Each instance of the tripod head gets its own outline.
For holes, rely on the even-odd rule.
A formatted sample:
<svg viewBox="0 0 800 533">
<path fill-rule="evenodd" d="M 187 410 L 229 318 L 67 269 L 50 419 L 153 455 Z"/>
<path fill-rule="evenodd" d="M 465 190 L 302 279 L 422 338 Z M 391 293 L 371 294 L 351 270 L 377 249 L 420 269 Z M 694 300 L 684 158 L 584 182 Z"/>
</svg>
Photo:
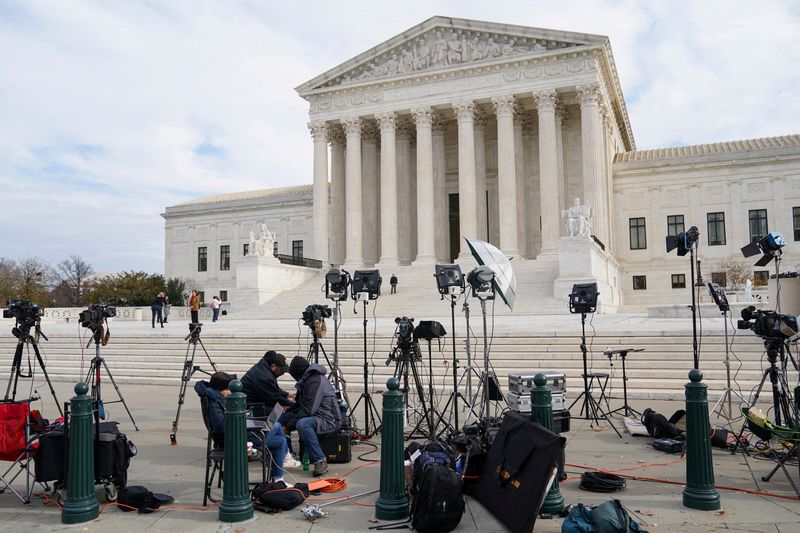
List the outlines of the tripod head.
<svg viewBox="0 0 800 533">
<path fill-rule="evenodd" d="M 201 323 L 189 323 L 189 334 L 183 340 L 188 341 L 192 344 L 194 344 L 198 342 L 200 338 L 200 335 L 203 324 Z"/>
<path fill-rule="evenodd" d="M 23 341 L 32 339 L 30 332 L 31 328 L 35 328 L 35 331 L 41 335 L 47 340 L 47 337 L 43 335 L 40 328 L 41 318 L 44 314 L 45 309 L 27 300 L 9 300 L 7 304 L 7 309 L 3 309 L 3 318 L 15 318 L 15 325 L 12 329 L 12 335 Z"/>
</svg>

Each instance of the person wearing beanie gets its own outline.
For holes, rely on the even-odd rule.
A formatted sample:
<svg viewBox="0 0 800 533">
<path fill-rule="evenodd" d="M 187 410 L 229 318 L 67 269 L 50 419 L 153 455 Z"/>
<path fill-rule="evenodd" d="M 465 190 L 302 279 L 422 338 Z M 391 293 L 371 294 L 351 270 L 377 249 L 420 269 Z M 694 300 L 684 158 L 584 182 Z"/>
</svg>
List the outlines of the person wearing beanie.
<svg viewBox="0 0 800 533">
<path fill-rule="evenodd" d="M 289 373 L 296 381 L 295 407 L 281 416 L 281 421 L 287 434 L 296 428 L 303 445 L 309 456 L 310 462 L 314 464 L 313 475 L 320 476 L 327 472 L 328 467 L 326 459 L 319 443 L 319 436 L 333 433 L 342 427 L 342 416 L 334 389 L 326 378 L 327 370 L 324 366 L 308 362 L 305 358 L 298 356 L 293 358 L 289 366 Z"/>
<path fill-rule="evenodd" d="M 247 396 L 247 404 L 260 404 L 253 408 L 254 416 L 267 417 L 277 403 L 285 407 L 293 406 L 292 395 L 280 388 L 277 380 L 289 370 L 285 356 L 272 350 L 268 350 L 257 364 L 245 373 L 241 380 L 243 387 L 243 393 Z"/>
</svg>

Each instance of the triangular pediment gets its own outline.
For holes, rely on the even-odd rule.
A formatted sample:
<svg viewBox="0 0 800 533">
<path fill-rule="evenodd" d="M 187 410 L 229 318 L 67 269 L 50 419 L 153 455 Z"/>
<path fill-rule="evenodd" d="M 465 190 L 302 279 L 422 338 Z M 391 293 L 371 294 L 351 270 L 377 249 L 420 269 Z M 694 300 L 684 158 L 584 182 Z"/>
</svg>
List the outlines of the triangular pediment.
<svg viewBox="0 0 800 533">
<path fill-rule="evenodd" d="M 297 87 L 301 96 L 317 89 L 350 85 L 418 74 L 424 74 L 438 70 L 477 65 L 496 61 L 511 60 L 559 51 L 572 50 L 579 47 L 603 45 L 608 39 L 603 36 L 593 35 L 445 17 L 434 17 Z"/>
</svg>

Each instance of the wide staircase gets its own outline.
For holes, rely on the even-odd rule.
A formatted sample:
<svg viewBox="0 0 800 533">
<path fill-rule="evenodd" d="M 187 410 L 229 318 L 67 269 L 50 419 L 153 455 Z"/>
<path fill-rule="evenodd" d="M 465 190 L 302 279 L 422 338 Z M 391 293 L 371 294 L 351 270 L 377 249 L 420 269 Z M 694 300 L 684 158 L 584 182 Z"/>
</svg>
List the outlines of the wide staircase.
<svg viewBox="0 0 800 533">
<path fill-rule="evenodd" d="M 692 334 L 662 334 L 655 332 L 633 332 L 623 335 L 618 333 L 606 335 L 600 333 L 588 339 L 590 370 L 611 373 L 609 388 L 615 398 L 622 397 L 622 368 L 619 359 L 613 358 L 613 369 L 603 351 L 608 347 L 626 346 L 644 348 L 643 352 L 629 354 L 626 362 L 629 397 L 634 399 L 634 406 L 640 409 L 647 406 L 646 399 L 682 399 L 688 371 L 692 368 Z M 577 331 L 543 333 L 496 334 L 491 340 L 490 361 L 503 389 L 507 389 L 507 374 L 514 372 L 527 372 L 543 369 L 564 371 L 567 377 L 568 398 L 575 398 L 582 389 L 581 377 L 583 366 Z M 102 348 L 102 355 L 118 383 L 162 384 L 177 389 L 186 356 L 191 354 L 190 345 L 180 337 L 128 336 L 117 334 L 108 346 Z M 306 328 L 300 334 L 271 334 L 203 333 L 203 343 L 218 369 L 241 375 L 262 356 L 266 349 L 275 349 L 290 358 L 296 354 L 307 355 L 309 346 Z M 48 374 L 52 380 L 74 382 L 83 378 L 94 351 L 90 349 L 83 352 L 75 338 L 61 338 L 51 335 L 51 341 L 42 344 Z M 754 335 L 737 335 L 732 347 L 731 366 L 736 385 L 746 398 L 759 383 L 766 360 L 761 342 Z M 339 337 L 339 364 L 352 400 L 363 390 L 364 347 L 362 334 L 350 332 Z M 701 365 L 712 402 L 722 392 L 725 383 L 724 336 L 707 334 L 702 338 Z M 370 327 L 367 345 L 367 360 L 370 390 L 381 391 L 396 364 L 385 365 L 393 340 L 384 331 L 374 336 Z M 452 355 L 451 341 L 447 336 L 441 346 L 434 340 L 431 351 L 434 384 L 440 393 L 448 393 L 452 388 L 452 373 L 449 365 Z M 0 341 L 0 368 L 10 369 L 15 346 L 14 337 L 4 336 Z M 470 339 L 472 358 L 479 373 L 483 364 L 483 340 L 477 327 L 476 335 Z M 421 345 L 423 357 L 417 366 L 427 387 L 428 347 L 424 341 Z M 205 354 L 198 344 L 193 363 L 210 370 Z M 465 339 L 457 338 L 457 354 L 462 366 L 466 364 Z M 333 357 L 334 339 L 332 332 L 322 342 L 331 361 Z M 46 393 L 43 374 L 38 370 L 33 383 L 42 394 Z M 29 358 L 33 361 L 33 352 L 23 355 L 23 369 L 27 372 Z M 789 379 L 790 386 L 797 384 L 797 373 L 791 369 Z M 293 385 L 290 378 L 280 380 L 287 390 Z M 28 390 L 29 380 L 21 379 L 20 390 Z M 524 321 L 518 331 L 527 330 Z"/>
<path fill-rule="evenodd" d="M 383 281 L 380 298 L 368 304 L 368 314 L 383 317 L 412 316 L 421 317 L 433 313 L 438 315 L 449 314 L 450 298 L 442 299 L 437 288 L 433 266 L 413 266 L 400 266 L 390 271 L 380 271 Z M 527 260 L 512 262 L 517 283 L 516 298 L 513 310 L 514 315 L 548 315 L 568 313 L 567 294 L 561 299 L 553 298 L 553 282 L 558 276 L 557 263 L 552 261 Z M 306 305 L 319 303 L 326 304 L 331 303 L 325 299 L 324 269 L 319 274 L 300 287 L 281 293 L 254 312 L 253 318 L 286 318 L 286 309 L 296 308 L 299 315 Z M 494 314 L 504 316 L 512 313 L 498 296 L 494 303 L 488 302 L 488 306 L 494 306 Z M 389 279 L 393 273 L 397 275 L 399 281 L 396 295 L 390 294 Z M 464 277 L 476 264 L 463 263 L 462 270 Z M 478 310 L 478 301 L 470 296 L 469 301 L 474 303 L 474 308 Z M 354 302 L 348 301 L 342 308 L 352 307 Z M 364 304 L 358 303 L 359 309 Z"/>
</svg>

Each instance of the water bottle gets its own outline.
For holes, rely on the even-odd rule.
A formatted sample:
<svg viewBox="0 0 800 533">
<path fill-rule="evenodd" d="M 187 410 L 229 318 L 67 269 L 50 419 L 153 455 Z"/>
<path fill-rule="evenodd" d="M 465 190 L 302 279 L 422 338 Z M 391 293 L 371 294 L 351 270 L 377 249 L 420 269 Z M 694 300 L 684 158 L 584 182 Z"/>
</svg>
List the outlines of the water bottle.
<svg viewBox="0 0 800 533">
<path fill-rule="evenodd" d="M 305 471 L 309 471 L 310 467 L 310 462 L 309 457 L 307 451 L 304 450 L 302 457 L 302 463 L 304 472 Z"/>
</svg>

